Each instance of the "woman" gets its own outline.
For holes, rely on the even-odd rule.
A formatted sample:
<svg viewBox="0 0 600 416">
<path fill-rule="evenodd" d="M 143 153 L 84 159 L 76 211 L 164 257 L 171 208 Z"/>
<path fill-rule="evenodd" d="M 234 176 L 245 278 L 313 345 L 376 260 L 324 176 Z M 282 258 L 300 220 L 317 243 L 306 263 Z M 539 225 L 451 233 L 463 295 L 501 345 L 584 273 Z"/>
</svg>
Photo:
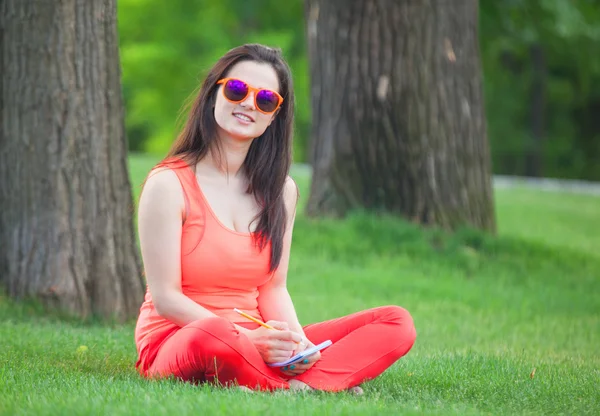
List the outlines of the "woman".
<svg viewBox="0 0 600 416">
<path fill-rule="evenodd" d="M 225 54 L 209 72 L 193 104 L 186 124 L 167 157 L 151 172 L 144 186 L 139 205 L 139 234 L 148 288 L 137 323 L 135 337 L 139 357 L 136 367 L 146 377 L 174 377 L 191 382 L 217 382 L 225 385 L 234 384 L 252 389 L 318 389 L 330 391 L 350 389 L 360 394 L 359 384 L 378 375 L 411 349 L 416 335 L 412 319 L 404 309 L 393 306 L 372 309 L 323 323 L 301 326 L 286 286 L 291 240 L 298 193 L 296 185 L 288 175 L 291 159 L 294 100 L 290 70 L 278 50 L 253 44 L 238 47 Z M 331 338 L 333 345 L 295 365 L 274 369 L 266 364 L 287 360 L 291 355 Z M 238 315 L 233 308 L 238 308 L 253 317 L 265 321 L 277 330 L 268 329 Z"/>
</svg>

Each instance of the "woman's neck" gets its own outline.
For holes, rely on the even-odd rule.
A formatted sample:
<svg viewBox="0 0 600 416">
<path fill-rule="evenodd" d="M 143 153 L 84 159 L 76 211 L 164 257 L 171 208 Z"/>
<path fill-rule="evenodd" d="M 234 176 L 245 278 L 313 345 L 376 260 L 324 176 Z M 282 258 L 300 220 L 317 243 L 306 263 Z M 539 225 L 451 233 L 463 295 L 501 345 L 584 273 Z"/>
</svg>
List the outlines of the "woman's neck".
<svg viewBox="0 0 600 416">
<path fill-rule="evenodd" d="M 220 139 L 219 147 L 209 150 L 207 157 L 207 161 L 213 168 L 222 173 L 227 175 L 236 176 L 240 171 L 248 153 L 252 140 L 245 141 L 235 140 L 228 138 Z"/>
</svg>

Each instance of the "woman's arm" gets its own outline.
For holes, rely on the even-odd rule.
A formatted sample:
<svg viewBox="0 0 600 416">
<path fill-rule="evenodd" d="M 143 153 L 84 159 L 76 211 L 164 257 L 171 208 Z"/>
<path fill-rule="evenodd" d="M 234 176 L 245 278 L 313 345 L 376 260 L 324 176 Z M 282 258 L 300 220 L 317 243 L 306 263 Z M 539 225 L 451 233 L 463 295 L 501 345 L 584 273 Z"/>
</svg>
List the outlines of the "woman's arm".
<svg viewBox="0 0 600 416">
<path fill-rule="evenodd" d="M 185 212 L 184 194 L 179 180 L 174 172 L 170 168 L 152 172 L 145 184 L 140 199 L 138 213 L 138 226 L 141 250 L 146 277 L 155 308 L 160 315 L 182 327 L 195 320 L 217 316 L 211 312 L 190 299 L 181 292 L 181 241 L 182 225 Z"/>
<path fill-rule="evenodd" d="M 288 177 L 284 190 L 284 198 L 288 215 L 288 219 L 284 235 L 281 261 L 271 280 L 259 288 L 258 306 L 261 314 L 264 320 L 271 320 L 287 322 L 291 331 L 293 331 L 305 337 L 302 327 L 298 320 L 296 312 L 291 298 L 287 289 L 287 274 L 289 263 L 293 229 L 298 198 L 298 190 L 296 185 L 292 178 Z"/>
</svg>

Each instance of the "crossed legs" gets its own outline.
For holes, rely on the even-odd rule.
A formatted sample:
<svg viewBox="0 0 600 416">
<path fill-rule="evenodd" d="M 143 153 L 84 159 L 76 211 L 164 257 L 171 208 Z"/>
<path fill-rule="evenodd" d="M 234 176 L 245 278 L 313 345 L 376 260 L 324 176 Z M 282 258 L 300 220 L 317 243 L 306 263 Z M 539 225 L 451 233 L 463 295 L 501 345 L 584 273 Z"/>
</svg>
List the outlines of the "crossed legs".
<svg viewBox="0 0 600 416">
<path fill-rule="evenodd" d="M 222 318 L 211 318 L 193 322 L 182 328 L 165 341 L 150 369 L 150 375 L 160 377 L 171 376 L 191 382 L 218 382 L 224 385 L 235 384 L 261 390 L 285 389 L 303 384 L 319 390 L 338 391 L 352 388 L 379 375 L 410 350 L 415 342 L 416 334 L 412 318 L 405 309 L 395 306 L 384 306 L 359 312 L 339 318 L 306 326 L 303 331 L 315 345 L 330 338 L 334 344 L 321 352 L 321 358 L 311 369 L 289 381 L 279 370 L 267 366 L 249 339 L 243 335 L 228 321 Z"/>
</svg>

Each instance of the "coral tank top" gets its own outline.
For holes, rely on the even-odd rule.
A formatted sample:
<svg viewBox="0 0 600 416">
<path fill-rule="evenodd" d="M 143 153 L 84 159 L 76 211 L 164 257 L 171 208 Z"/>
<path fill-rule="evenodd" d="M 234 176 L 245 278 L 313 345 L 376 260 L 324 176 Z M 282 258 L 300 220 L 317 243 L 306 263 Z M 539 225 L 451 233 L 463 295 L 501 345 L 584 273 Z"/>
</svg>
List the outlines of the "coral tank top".
<svg viewBox="0 0 600 416">
<path fill-rule="evenodd" d="M 180 159 L 171 159 L 158 164 L 157 168 L 170 168 L 177 175 L 183 190 L 186 207 L 186 218 L 182 226 L 181 249 L 181 284 L 183 294 L 218 316 L 225 318 L 233 322 L 247 323 L 249 322 L 234 312 L 233 308 L 241 309 L 252 316 L 261 319 L 257 301 L 258 287 L 268 282 L 274 274 L 269 272 L 270 244 L 260 251 L 254 242 L 252 233 L 237 232 L 223 225 L 212 210 L 199 185 L 193 170 L 186 162 Z M 151 294 L 147 288 L 135 330 L 135 340 L 139 357 L 136 366 L 141 373 L 145 375 L 155 358 L 161 344 L 181 327 L 157 314 Z"/>
</svg>

